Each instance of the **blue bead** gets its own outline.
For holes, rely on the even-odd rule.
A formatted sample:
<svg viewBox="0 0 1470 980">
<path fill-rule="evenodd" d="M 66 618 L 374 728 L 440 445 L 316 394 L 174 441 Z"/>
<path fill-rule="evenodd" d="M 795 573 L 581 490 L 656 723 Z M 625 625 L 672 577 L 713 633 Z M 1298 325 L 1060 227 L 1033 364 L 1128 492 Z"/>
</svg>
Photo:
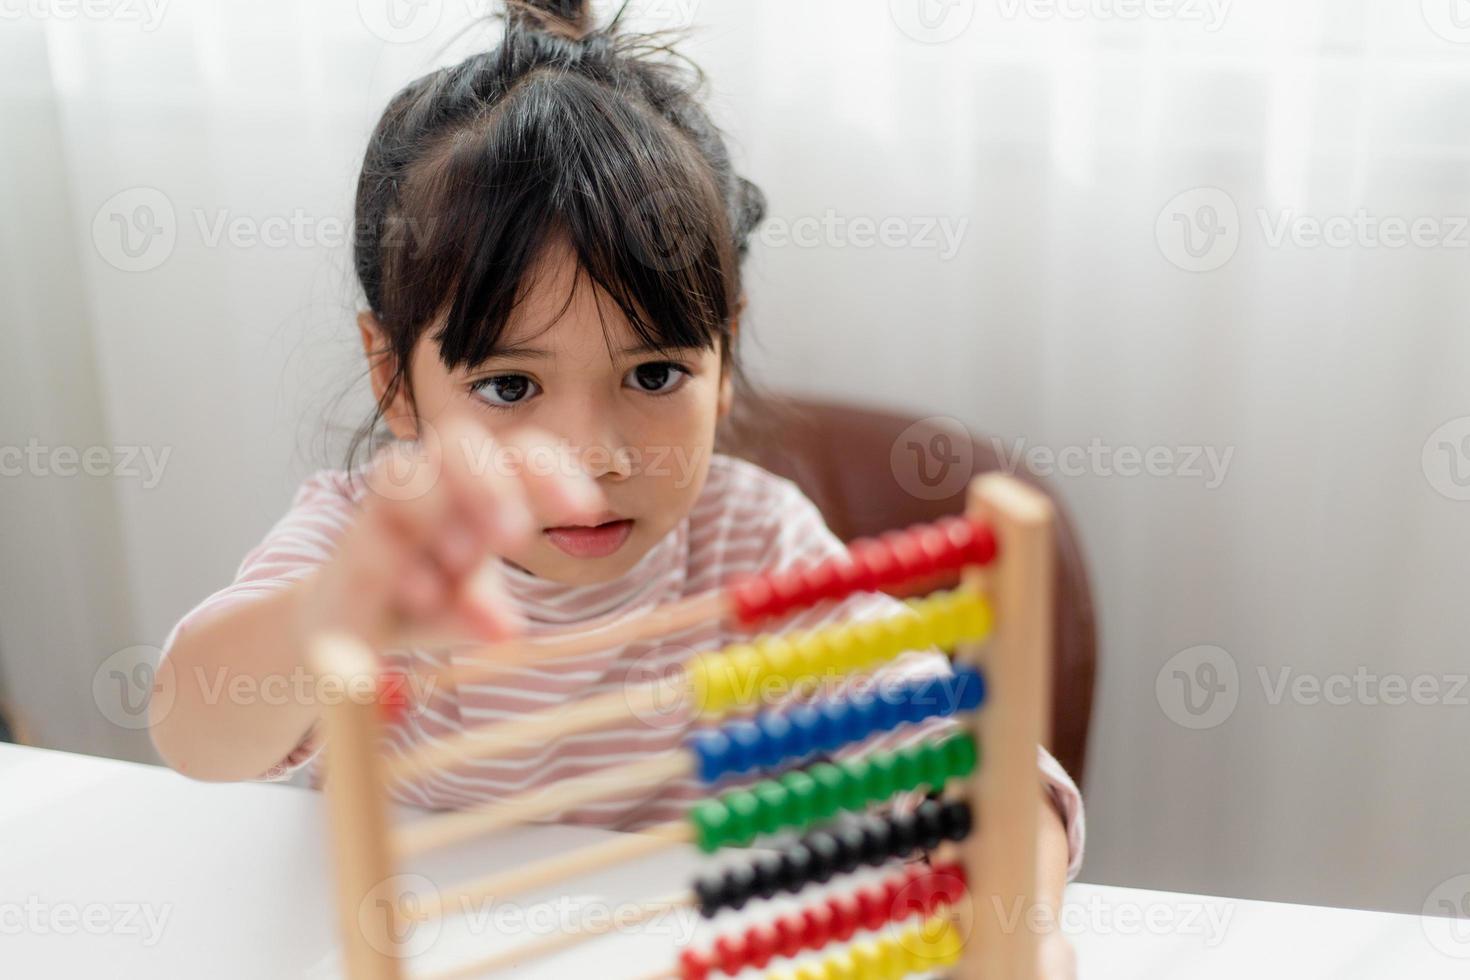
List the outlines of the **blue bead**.
<svg viewBox="0 0 1470 980">
<path fill-rule="evenodd" d="M 906 720 L 914 722 L 937 716 L 952 714 L 955 696 L 952 686 L 953 677 L 947 675 L 923 678 L 915 683 L 913 697 L 911 702 L 916 712 Z"/>
<path fill-rule="evenodd" d="M 855 741 L 863 739 L 877 731 L 880 718 L 880 710 L 875 698 L 870 693 L 863 693 L 854 696 L 849 702 L 850 714 L 853 720 L 854 731 L 853 740 Z"/>
<path fill-rule="evenodd" d="M 778 768 L 790 755 L 792 730 L 793 727 L 787 718 L 777 712 L 768 712 L 763 714 L 756 720 L 762 735 L 761 757 L 758 764 L 761 768 L 768 769 Z"/>
<path fill-rule="evenodd" d="M 700 730 L 693 733 L 688 740 L 687 747 L 693 751 L 697 758 L 699 778 L 705 783 L 712 784 L 722 778 L 729 770 L 729 755 L 731 747 L 729 740 L 719 730 Z"/>
<path fill-rule="evenodd" d="M 904 704 L 904 692 L 896 685 L 887 684 L 881 685 L 877 693 L 879 728 L 885 731 L 892 730 L 902 723 L 905 709 Z"/>
<path fill-rule="evenodd" d="M 820 713 L 810 705 L 804 704 L 796 707 L 788 712 L 787 717 L 792 726 L 789 757 L 795 759 L 803 757 L 814 751 L 816 737 L 821 721 Z"/>
<path fill-rule="evenodd" d="M 758 765 L 763 743 L 761 730 L 752 722 L 747 720 L 739 720 L 729 723 L 724 729 L 732 747 L 729 765 L 731 771 L 739 773 L 747 772 Z"/>
<path fill-rule="evenodd" d="M 971 711 L 976 709 L 985 701 L 986 687 L 984 676 L 976 668 L 968 666 L 961 666 L 956 668 L 957 682 L 959 686 L 958 710 L 965 711 Z"/>
<path fill-rule="evenodd" d="M 838 698 L 824 702 L 819 709 L 822 717 L 822 723 L 819 730 L 821 740 L 818 749 L 828 751 L 834 750 L 845 744 L 844 733 L 846 726 L 846 707 Z"/>
<path fill-rule="evenodd" d="M 863 728 L 862 719 L 853 702 L 850 700 L 841 702 L 841 713 L 839 729 L 840 733 L 840 745 L 846 745 L 860 741 L 865 737 L 866 733 Z"/>
</svg>

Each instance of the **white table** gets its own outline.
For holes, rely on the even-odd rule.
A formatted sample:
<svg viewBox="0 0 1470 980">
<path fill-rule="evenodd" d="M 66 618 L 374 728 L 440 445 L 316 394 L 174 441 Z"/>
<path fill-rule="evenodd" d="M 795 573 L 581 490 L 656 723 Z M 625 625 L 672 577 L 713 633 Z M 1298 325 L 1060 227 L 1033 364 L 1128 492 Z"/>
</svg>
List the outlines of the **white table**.
<svg viewBox="0 0 1470 980">
<path fill-rule="evenodd" d="M 196 784 L 164 769 L 0 744 L 0 974 L 7 978 L 74 978 L 250 980 L 339 976 L 322 800 L 317 793 L 284 786 Z M 1426 979 L 1470 976 L 1470 952 L 1470 926 L 1456 935 L 1451 921 L 1077 884 L 1070 889 L 1064 925 L 1077 947 L 1083 980 L 1166 978 L 1247 980 L 1361 977 Z M 702 942 L 712 933 L 691 914 L 667 918 L 655 928 L 615 933 L 514 971 L 519 977 L 618 977 L 643 975 L 673 962 L 675 946 L 694 929 Z M 560 827 L 539 827 L 436 855 L 409 870 L 429 881 L 452 882 L 605 838 L 606 832 Z M 515 914 L 552 920 L 551 896 L 525 896 L 521 905 L 485 908 L 411 940 L 425 947 L 419 965 L 451 963 L 464 953 L 524 942 L 526 933 L 495 932 L 494 926 L 516 928 Z M 675 849 L 639 863 L 580 879 L 560 890 L 615 907 L 678 892 L 701 859 L 688 849 Z"/>
</svg>

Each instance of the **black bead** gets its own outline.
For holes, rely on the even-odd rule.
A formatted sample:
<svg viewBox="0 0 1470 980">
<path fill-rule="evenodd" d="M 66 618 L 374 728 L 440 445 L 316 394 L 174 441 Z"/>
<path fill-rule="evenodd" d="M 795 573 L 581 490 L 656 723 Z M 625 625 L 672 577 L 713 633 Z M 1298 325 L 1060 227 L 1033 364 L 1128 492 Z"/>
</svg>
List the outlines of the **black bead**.
<svg viewBox="0 0 1470 980">
<path fill-rule="evenodd" d="M 915 815 L 910 812 L 893 814 L 890 818 L 890 826 L 892 830 L 892 853 L 894 857 L 906 858 L 913 852 L 917 844 L 917 821 Z"/>
<path fill-rule="evenodd" d="M 838 863 L 839 870 L 844 873 L 848 873 L 854 870 L 864 861 L 863 854 L 863 836 L 860 828 L 849 823 L 836 830 L 835 835 L 840 847 L 841 857 Z"/>
<path fill-rule="evenodd" d="M 802 889 L 811 880 L 812 854 L 805 844 L 798 842 L 791 846 L 782 853 L 783 869 L 782 882 L 786 891 L 794 893 Z"/>
<path fill-rule="evenodd" d="M 782 888 L 782 860 L 780 854 L 767 852 L 758 856 L 754 862 L 755 884 L 755 893 L 763 899 L 770 899 Z"/>
<path fill-rule="evenodd" d="M 838 868 L 838 860 L 841 849 L 831 834 L 824 832 L 815 832 L 802 840 L 812 855 L 811 880 L 818 883 L 827 883 Z"/>
<path fill-rule="evenodd" d="M 948 840 L 957 842 L 963 840 L 969 836 L 973 827 L 973 815 L 970 805 L 964 801 L 954 800 L 946 803 L 941 814 L 941 818 L 944 837 Z"/>
<path fill-rule="evenodd" d="M 927 852 L 936 848 L 942 839 L 941 804 L 932 800 L 926 800 L 918 806 L 916 813 L 917 833 L 917 842 L 920 849 Z"/>
<path fill-rule="evenodd" d="M 710 919 L 726 906 L 725 887 L 725 879 L 723 875 L 716 873 L 699 876 L 694 885 L 694 892 L 697 899 L 700 915 Z"/>
<path fill-rule="evenodd" d="M 880 819 L 864 820 L 859 827 L 862 834 L 862 860 L 865 865 L 877 866 L 885 862 L 891 856 L 892 836 L 892 829 L 887 821 Z"/>
<path fill-rule="evenodd" d="M 755 872 L 748 864 L 741 864 L 727 868 L 724 875 L 727 904 L 732 908 L 737 910 L 743 907 L 755 892 L 756 882 Z"/>
</svg>

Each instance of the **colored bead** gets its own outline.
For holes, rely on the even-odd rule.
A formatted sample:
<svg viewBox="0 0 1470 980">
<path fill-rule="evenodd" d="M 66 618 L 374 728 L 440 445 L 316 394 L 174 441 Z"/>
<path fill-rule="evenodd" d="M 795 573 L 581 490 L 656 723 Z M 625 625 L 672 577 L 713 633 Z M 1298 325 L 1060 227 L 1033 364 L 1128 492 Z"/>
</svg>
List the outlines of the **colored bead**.
<svg viewBox="0 0 1470 980">
<path fill-rule="evenodd" d="M 832 919 L 832 913 L 823 905 L 813 905 L 803 910 L 802 915 L 804 922 L 804 937 L 807 948 L 811 950 L 818 950 L 831 941 Z"/>
<path fill-rule="evenodd" d="M 856 943 L 849 951 L 849 955 L 855 969 L 858 980 L 888 980 L 882 971 L 882 958 L 876 944 L 870 941 Z"/>
<path fill-rule="evenodd" d="M 816 708 L 809 704 L 802 704 L 790 710 L 788 716 L 792 729 L 789 739 L 790 754 L 787 758 L 798 759 L 810 754 L 815 749 L 814 742 L 815 731 L 821 720 Z"/>
<path fill-rule="evenodd" d="M 945 749 L 938 743 L 926 742 L 916 747 L 918 778 L 919 784 L 934 790 L 942 789 L 949 775 L 948 768 L 948 759 Z"/>
<path fill-rule="evenodd" d="M 920 781 L 920 772 L 916 751 L 912 748 L 906 748 L 894 754 L 893 765 L 894 792 L 906 792 L 917 788 Z"/>
<path fill-rule="evenodd" d="M 755 645 L 763 664 L 763 670 L 766 676 L 782 681 L 782 691 L 794 680 L 799 673 L 800 661 L 797 649 L 798 643 L 794 638 L 779 636 L 764 636 Z"/>
<path fill-rule="evenodd" d="M 720 730 L 707 729 L 695 731 L 690 737 L 688 747 L 696 757 L 696 770 L 701 781 L 708 784 L 714 783 L 733 770 L 730 765 L 731 742 Z"/>
<path fill-rule="evenodd" d="M 857 890 L 855 894 L 858 903 L 860 924 L 867 930 L 876 930 L 888 921 L 888 909 L 885 903 L 886 897 L 883 889 L 869 885 Z"/>
<path fill-rule="evenodd" d="M 950 778 L 961 779 L 970 775 L 974 770 L 978 762 L 978 751 L 973 735 L 963 732 L 945 739 L 941 744 L 947 761 L 947 772 Z"/>
<path fill-rule="evenodd" d="M 828 897 L 827 904 L 831 917 L 830 934 L 834 940 L 844 942 L 851 938 L 858 928 L 860 915 L 860 910 L 854 897 L 848 894 Z"/>
<path fill-rule="evenodd" d="M 679 958 L 679 972 L 680 980 L 707 980 L 712 966 L 711 960 L 702 952 L 692 949 L 685 949 Z"/>
<path fill-rule="evenodd" d="M 983 675 L 976 669 L 970 666 L 960 665 L 955 668 L 955 677 L 953 687 L 955 692 L 953 700 L 957 711 L 974 711 L 983 703 L 985 695 L 985 683 Z"/>
<path fill-rule="evenodd" d="M 885 800 L 895 792 L 895 760 L 893 754 L 888 752 L 874 752 L 868 758 L 867 796 L 869 801 Z"/>
<path fill-rule="evenodd" d="M 728 592 L 736 620 L 742 624 L 751 625 L 769 617 L 775 597 L 768 581 L 764 576 L 755 576 L 739 582 L 732 586 Z"/>
<path fill-rule="evenodd" d="M 987 564 L 994 559 L 997 551 L 997 542 L 992 528 L 985 522 L 977 520 L 971 522 L 973 536 L 967 558 L 969 564 Z"/>
<path fill-rule="evenodd" d="M 839 856 L 838 870 L 845 874 L 851 872 L 864 862 L 864 837 L 861 828 L 850 823 L 837 828 L 834 832 L 834 837 L 837 843 Z"/>
<path fill-rule="evenodd" d="M 743 937 L 735 935 L 726 935 L 718 938 L 714 944 L 714 958 L 720 969 L 725 973 L 732 976 L 740 972 L 745 967 L 748 957 Z"/>
<path fill-rule="evenodd" d="M 757 835 L 757 820 L 762 810 L 760 802 L 754 794 L 748 791 L 737 791 L 726 795 L 721 799 L 730 815 L 726 841 L 739 845 L 747 844 Z"/>
<path fill-rule="evenodd" d="M 931 851 L 938 846 L 943 836 L 942 832 L 941 805 L 937 800 L 925 800 L 916 809 L 916 840 L 919 848 L 924 851 Z"/>
<path fill-rule="evenodd" d="M 707 853 L 715 851 L 730 839 L 730 815 L 726 806 L 718 800 L 703 800 L 688 811 L 696 833 L 696 843 L 701 850 Z"/>
<path fill-rule="evenodd" d="M 783 956 L 792 957 L 798 954 L 805 945 L 805 924 L 799 914 L 789 913 L 778 917 L 773 924 L 777 935 L 777 949 Z"/>
<path fill-rule="evenodd" d="M 759 759 L 758 764 L 761 768 L 768 769 L 775 768 L 794 756 L 793 749 L 793 726 L 786 716 L 777 712 L 767 712 L 758 717 L 756 724 L 762 740 L 761 750 L 757 754 Z"/>
<path fill-rule="evenodd" d="M 946 803 L 941 815 L 942 828 L 945 839 L 954 842 L 962 841 L 969 836 L 973 827 L 973 814 L 969 805 L 963 801 L 954 800 Z"/>
<path fill-rule="evenodd" d="M 831 835 L 823 833 L 812 833 L 805 840 L 812 857 L 810 873 L 811 881 L 817 883 L 827 883 L 838 869 L 838 864 L 842 849 Z"/>
<path fill-rule="evenodd" d="M 819 820 L 828 819 L 844 807 L 844 792 L 847 782 L 841 769 L 835 765 L 824 763 L 812 767 L 809 773 L 813 780 L 816 790 L 814 798 L 814 819 Z"/>
<path fill-rule="evenodd" d="M 874 693 L 880 730 L 887 731 L 892 730 L 902 723 L 904 711 L 903 692 L 898 686 L 890 683 L 880 683 Z"/>
<path fill-rule="evenodd" d="M 769 924 L 761 923 L 750 927 L 746 934 L 747 965 L 760 969 L 766 967 L 777 951 L 779 938 L 775 929 Z"/>
<path fill-rule="evenodd" d="M 873 865 L 880 864 L 891 855 L 891 830 L 887 822 L 880 819 L 863 822 L 858 828 L 861 835 L 860 856 L 862 864 Z"/>
<path fill-rule="evenodd" d="M 913 538 L 924 559 L 930 574 L 949 569 L 954 566 L 956 555 L 955 549 L 951 545 L 947 536 L 937 525 L 915 527 Z"/>
<path fill-rule="evenodd" d="M 733 909 L 741 909 L 755 894 L 755 873 L 749 865 L 736 865 L 726 869 L 725 876 L 724 890 L 727 903 Z"/>
<path fill-rule="evenodd" d="M 917 835 L 917 825 L 915 816 L 911 813 L 897 813 L 892 816 L 890 825 L 892 830 L 891 839 L 893 857 L 908 857 L 916 847 Z"/>
<path fill-rule="evenodd" d="M 759 833 L 770 834 L 777 832 L 789 823 L 790 795 L 786 788 L 779 783 L 772 781 L 762 781 L 750 789 L 759 804 L 756 820 L 756 828 Z"/>
<path fill-rule="evenodd" d="M 783 880 L 789 883 L 785 891 L 794 892 L 799 890 L 811 881 L 811 874 L 813 866 L 813 858 L 811 850 L 804 843 L 798 843 L 791 846 L 783 852 Z"/>
<path fill-rule="evenodd" d="M 849 554 L 857 571 L 861 591 L 878 591 L 890 580 L 894 563 L 891 554 L 878 542 L 872 539 L 861 539 L 852 543 L 849 548 Z"/>
<path fill-rule="evenodd" d="M 765 900 L 772 898 L 777 892 L 782 890 L 782 861 L 779 853 L 761 853 L 753 862 L 753 869 L 755 873 L 755 893 Z"/>
<path fill-rule="evenodd" d="M 802 771 L 793 771 L 782 776 L 780 780 L 790 794 L 788 826 L 799 828 L 805 827 L 812 822 L 815 816 L 815 805 L 816 785 L 813 779 Z"/>
<path fill-rule="evenodd" d="M 693 889 L 701 917 L 711 918 L 727 906 L 724 888 L 725 880 L 722 874 L 715 873 L 701 876 L 696 881 Z"/>
<path fill-rule="evenodd" d="M 747 772 L 759 764 L 758 757 L 763 750 L 763 743 L 760 730 L 752 721 L 741 719 L 732 722 L 726 726 L 724 730 L 730 749 L 728 756 L 729 771 L 735 773 Z"/>
</svg>

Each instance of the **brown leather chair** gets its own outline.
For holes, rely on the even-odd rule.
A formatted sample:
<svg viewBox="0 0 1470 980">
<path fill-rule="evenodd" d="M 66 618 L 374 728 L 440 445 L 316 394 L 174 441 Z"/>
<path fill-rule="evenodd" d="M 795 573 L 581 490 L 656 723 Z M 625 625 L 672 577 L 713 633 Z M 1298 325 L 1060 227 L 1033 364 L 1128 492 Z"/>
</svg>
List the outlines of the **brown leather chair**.
<svg viewBox="0 0 1470 980">
<path fill-rule="evenodd" d="M 744 458 L 795 482 L 822 512 L 830 528 L 844 541 L 964 511 L 965 488 L 973 474 L 1004 469 L 1002 459 L 992 443 L 974 436 L 953 419 L 934 417 L 920 419 L 837 403 L 782 398 L 759 401 L 760 422 L 738 421 L 722 430 L 718 444 L 720 451 Z M 1087 572 L 1076 536 L 1064 509 L 1058 504 L 1053 715 L 1049 748 L 1080 785 L 1083 779 L 1096 668 L 1097 627 Z M 1054 495 L 1034 476 L 1022 471 L 1020 477 Z"/>
</svg>

